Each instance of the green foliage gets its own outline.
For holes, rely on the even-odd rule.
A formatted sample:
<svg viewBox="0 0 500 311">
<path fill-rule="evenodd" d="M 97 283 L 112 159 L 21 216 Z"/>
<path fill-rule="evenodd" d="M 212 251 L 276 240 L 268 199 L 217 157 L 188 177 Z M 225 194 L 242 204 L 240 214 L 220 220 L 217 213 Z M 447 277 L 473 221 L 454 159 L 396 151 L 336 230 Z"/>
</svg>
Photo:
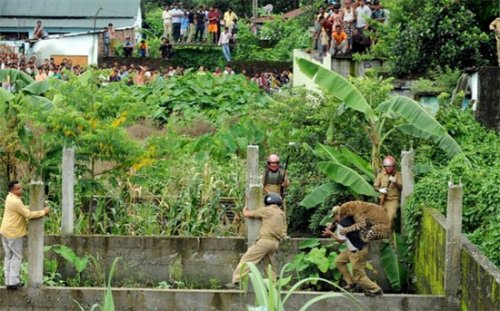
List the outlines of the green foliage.
<svg viewBox="0 0 500 311">
<path fill-rule="evenodd" d="M 280 311 L 285 310 L 285 304 L 293 292 L 301 288 L 304 283 L 315 282 L 322 282 L 338 288 L 343 293 L 330 293 L 319 296 L 309 300 L 301 307 L 301 311 L 306 310 L 315 303 L 325 299 L 334 298 L 346 298 L 352 306 L 359 310 L 364 310 L 364 308 L 357 300 L 354 296 L 326 279 L 317 277 L 310 277 L 300 280 L 291 286 L 283 298 L 282 288 L 287 285 L 291 280 L 290 276 L 286 277 L 284 275 L 287 270 L 287 265 L 282 269 L 278 281 L 272 278 L 264 279 L 258 268 L 252 263 L 246 263 L 250 271 L 247 278 L 244 279 L 244 287 L 248 288 L 248 279 L 250 279 L 255 296 L 255 306 L 249 306 L 247 310 L 257 310 Z M 268 266 L 266 271 L 267 275 L 273 275 L 272 267 Z"/>
<path fill-rule="evenodd" d="M 329 247 L 322 246 L 319 239 L 315 238 L 311 238 L 300 243 L 299 248 L 301 252 L 294 256 L 291 262 L 288 266 L 287 271 L 292 272 L 295 279 L 300 280 L 304 278 L 313 278 L 313 281 L 304 283 L 305 286 L 318 290 L 327 290 L 331 288 L 328 284 L 318 283 L 315 278 L 319 277 L 331 280 L 335 283 L 339 282 L 341 278 L 340 272 L 336 269 L 335 260 L 337 256 L 337 252 Z"/>
<path fill-rule="evenodd" d="M 478 66 L 485 64 L 485 56 L 480 53 L 486 43 L 492 44 L 492 36 L 480 28 L 478 17 L 473 11 L 482 6 L 482 2 L 469 1 L 466 5 L 463 1 L 458 2 L 453 0 L 439 1 L 427 0 L 418 2 L 412 2 L 397 0 L 393 0 L 386 3 L 391 12 L 388 25 L 377 25 L 376 37 L 378 42 L 374 50 L 377 54 L 387 57 L 391 63 L 392 73 L 398 76 L 421 74 L 438 67 L 462 68 L 473 65 Z M 491 55 L 485 55 L 491 59 Z"/>
<path fill-rule="evenodd" d="M 473 167 L 469 167 L 456 158 L 449 162 L 432 151 L 420 155 L 421 162 L 428 162 L 433 159 L 435 169 L 422 176 L 415 185 L 414 193 L 408 202 L 406 209 L 406 229 L 409 235 L 409 242 L 414 244 L 422 208 L 435 208 L 446 214 L 447 186 L 449 180 L 462 183 L 464 188 L 463 215 L 463 230 L 471 239 L 495 264 L 499 265 L 500 253 L 497 248 L 491 246 L 499 243 L 498 222 L 500 191 L 500 167 L 497 160 L 497 156 L 500 151 L 500 140 L 497 134 L 486 130 L 476 121 L 469 111 L 462 112 L 451 106 L 440 110 L 438 117 L 463 147 L 464 152 L 472 162 Z"/>
<path fill-rule="evenodd" d="M 62 257 L 76 270 L 77 274 L 77 286 L 81 284 L 81 276 L 82 272 L 86 269 L 89 261 L 89 257 L 87 256 L 80 257 L 75 254 L 73 250 L 68 247 L 64 245 L 55 245 L 50 248 L 51 249 Z"/>
</svg>

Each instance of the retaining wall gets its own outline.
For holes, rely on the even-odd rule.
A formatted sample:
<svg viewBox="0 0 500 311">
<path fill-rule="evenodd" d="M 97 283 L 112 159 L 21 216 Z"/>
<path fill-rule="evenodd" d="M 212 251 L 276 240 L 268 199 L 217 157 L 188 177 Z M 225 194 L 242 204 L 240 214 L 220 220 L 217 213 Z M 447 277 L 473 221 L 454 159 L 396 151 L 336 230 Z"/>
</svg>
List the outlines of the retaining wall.
<svg viewBox="0 0 500 311">
<path fill-rule="evenodd" d="M 121 289 L 113 289 L 113 295 L 116 310 L 125 311 L 182 311 L 186 310 L 193 311 L 211 311 L 215 310 L 230 311 L 247 310 L 247 304 L 254 304 L 254 296 L 250 293 L 245 295 L 242 291 L 236 290 L 179 290 L 137 289 L 123 288 Z M 93 304 L 103 301 L 104 288 L 74 288 L 52 287 L 42 289 L 38 292 L 24 289 L 13 292 L 5 289 L 0 289 L 0 310 L 5 311 L 21 311 L 32 310 L 43 311 L 47 310 L 58 311 L 80 310 L 78 303 L 88 311 Z M 388 295 L 375 298 L 367 297 L 356 293 L 355 297 L 365 308 L 360 310 L 385 310 L 389 311 L 400 310 L 408 311 L 417 310 L 424 310 L 428 311 L 447 310 L 448 306 L 445 298 L 438 296 Z M 353 302 L 343 297 L 335 297 L 314 304 L 309 310 L 327 310 L 360 311 Z M 298 310 L 309 300 L 324 293 L 299 292 L 292 295 L 285 305 L 287 311 Z"/>
<path fill-rule="evenodd" d="M 446 229 L 445 217 L 436 210 L 432 209 L 424 209 L 421 225 L 421 229 L 415 255 L 415 272 L 417 293 L 439 295 L 444 294 L 444 278 Z M 460 305 L 462 310 L 500 310 L 500 272 L 464 235 L 462 239 L 461 262 L 461 272 L 461 290 Z"/>
<path fill-rule="evenodd" d="M 155 286 L 162 281 L 188 281 L 201 288 L 212 288 L 208 285 L 216 280 L 221 285 L 230 282 L 232 274 L 247 247 L 245 238 L 231 237 L 210 237 L 198 238 L 194 237 L 124 236 L 85 235 L 64 237 L 58 236 L 47 236 L 45 240 L 45 246 L 60 244 L 70 247 L 79 256 L 89 254 L 97 258 L 101 266 L 101 271 L 108 271 L 114 258 L 119 257 L 124 258 L 120 263 L 113 279 L 116 286 L 123 286 L 133 283 L 146 284 L 150 286 Z M 299 244 L 306 239 L 293 238 L 285 240 L 274 257 L 275 264 L 280 272 L 282 266 L 290 262 L 295 255 L 300 252 Z M 374 269 L 366 271 L 385 291 L 390 290 L 390 286 L 387 281 L 378 256 L 380 245 L 370 245 L 374 252 L 370 256 L 371 263 Z M 76 276 L 76 271 L 61 258 L 59 272 L 64 276 Z M 93 280 L 94 269 L 90 267 L 84 271 L 84 278 L 88 277 Z M 56 255 L 50 251 L 46 256 L 53 259 Z M 323 243 L 331 243 L 331 240 L 323 239 Z M 3 250 L 0 250 L 0 256 L 3 256 Z"/>
</svg>

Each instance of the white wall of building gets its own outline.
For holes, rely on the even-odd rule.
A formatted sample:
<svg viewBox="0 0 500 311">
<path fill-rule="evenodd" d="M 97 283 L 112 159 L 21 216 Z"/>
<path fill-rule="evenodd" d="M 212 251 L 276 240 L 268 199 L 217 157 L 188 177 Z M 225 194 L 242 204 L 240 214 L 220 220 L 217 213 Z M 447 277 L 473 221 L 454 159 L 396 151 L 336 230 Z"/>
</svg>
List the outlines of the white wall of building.
<svg viewBox="0 0 500 311">
<path fill-rule="evenodd" d="M 48 58 L 52 55 L 88 55 L 88 65 L 97 64 L 98 58 L 98 34 L 91 33 L 93 34 L 86 34 L 66 36 L 55 38 L 49 38 L 36 42 L 31 49 L 31 54 L 35 55 L 39 61 Z"/>
</svg>

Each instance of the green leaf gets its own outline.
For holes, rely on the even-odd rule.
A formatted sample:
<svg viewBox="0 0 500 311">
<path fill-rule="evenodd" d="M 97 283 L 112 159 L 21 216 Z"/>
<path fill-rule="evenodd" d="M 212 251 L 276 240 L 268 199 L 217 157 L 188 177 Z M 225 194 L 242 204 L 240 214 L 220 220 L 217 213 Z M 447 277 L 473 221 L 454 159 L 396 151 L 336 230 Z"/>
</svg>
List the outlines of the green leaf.
<svg viewBox="0 0 500 311">
<path fill-rule="evenodd" d="M 22 91 L 35 95 L 40 95 L 45 92 L 49 89 L 49 84 L 48 80 L 43 80 L 45 81 L 38 81 L 30 84 L 22 89 Z"/>
<path fill-rule="evenodd" d="M 303 206 L 308 209 L 313 207 L 323 202 L 331 195 L 339 192 L 338 184 L 334 182 L 330 182 L 320 186 L 315 189 L 302 200 L 298 205 Z"/>
<path fill-rule="evenodd" d="M 462 157 L 469 166 L 471 166 L 471 164 L 466 156 L 463 152 L 460 146 L 449 134 L 445 133 L 441 135 L 436 135 L 432 133 L 418 128 L 410 124 L 404 124 L 396 127 L 398 130 L 407 135 L 422 139 L 431 140 L 436 144 L 451 158 L 458 155 L 462 156 Z"/>
<path fill-rule="evenodd" d="M 380 255 L 380 259 L 387 278 L 390 284 L 391 284 L 391 288 L 395 291 L 400 291 L 402 288 L 402 281 L 406 273 L 404 269 L 400 263 L 396 254 L 392 248 L 389 243 L 385 243 L 381 250 Z"/>
<path fill-rule="evenodd" d="M 320 239 L 318 238 L 309 238 L 299 243 L 299 249 L 305 249 L 312 248 L 316 247 L 320 245 Z"/>
<path fill-rule="evenodd" d="M 323 161 L 318 163 L 318 169 L 323 173 L 336 182 L 350 188 L 353 191 L 358 194 L 375 197 L 379 195 L 374 189 L 372 185 L 367 182 L 362 176 L 355 171 L 348 167 L 338 163 L 327 162 Z"/>
<path fill-rule="evenodd" d="M 421 130 L 432 133 L 434 135 L 442 135 L 446 133 L 445 128 L 438 122 L 434 118 L 424 107 L 417 102 L 405 96 L 394 96 L 389 99 L 381 103 L 377 108 L 380 111 L 386 113 L 394 113 L 403 118 L 412 125 Z"/>
<path fill-rule="evenodd" d="M 0 101 L 5 102 L 11 101 L 14 97 L 14 95 L 8 91 L 3 88 L 0 88 Z"/>
<path fill-rule="evenodd" d="M 300 70 L 310 78 L 320 87 L 324 90 L 331 93 L 336 97 L 344 102 L 346 106 L 357 111 L 359 111 L 365 114 L 369 117 L 373 115 L 373 111 L 371 107 L 358 89 L 346 79 L 344 77 L 337 73 L 322 67 L 305 59 L 298 59 L 297 62 Z"/>
<path fill-rule="evenodd" d="M 325 254 L 326 254 L 326 249 L 324 248 L 319 248 L 315 247 L 306 255 L 305 260 L 315 264 L 319 270 L 323 273 L 327 271 L 329 267 L 329 263 L 328 259 Z"/>
<path fill-rule="evenodd" d="M 362 158 L 353 152 L 344 147 L 342 148 L 341 149 L 341 153 L 343 157 L 343 162 L 342 163 L 346 165 L 351 164 L 361 172 L 367 176 L 371 181 L 375 181 L 375 176 L 373 172 L 372 168 L 369 162 L 366 161 Z"/>
</svg>

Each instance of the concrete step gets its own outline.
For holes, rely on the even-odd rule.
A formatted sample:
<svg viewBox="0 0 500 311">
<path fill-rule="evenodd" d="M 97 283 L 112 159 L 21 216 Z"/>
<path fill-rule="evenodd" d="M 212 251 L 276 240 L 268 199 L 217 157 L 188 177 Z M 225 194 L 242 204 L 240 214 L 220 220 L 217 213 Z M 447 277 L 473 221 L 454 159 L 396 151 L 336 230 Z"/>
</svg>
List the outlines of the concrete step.
<svg viewBox="0 0 500 311">
<path fill-rule="evenodd" d="M 196 311 L 229 310 L 227 311 L 247 310 L 246 306 L 254 303 L 254 294 L 236 290 L 179 290 L 128 288 L 113 288 L 113 295 L 116 310 L 125 311 L 158 311 L 163 310 Z M 7 311 L 27 310 L 52 311 L 81 310 L 76 301 L 87 311 L 94 303 L 101 303 L 105 292 L 105 288 L 47 287 L 38 290 L 22 289 L 15 291 L 6 290 L 3 286 L 0 290 L 0 310 Z M 447 300 L 444 296 L 384 294 L 383 296 L 374 298 L 368 297 L 361 294 L 354 295 L 360 304 L 362 310 L 374 310 L 389 311 L 402 310 L 406 311 L 417 310 L 450 310 Z M 346 297 L 335 297 L 315 303 L 309 310 L 361 310 L 358 306 Z M 326 293 L 322 292 L 295 292 L 284 306 L 287 311 L 299 310 L 308 300 Z"/>
</svg>

